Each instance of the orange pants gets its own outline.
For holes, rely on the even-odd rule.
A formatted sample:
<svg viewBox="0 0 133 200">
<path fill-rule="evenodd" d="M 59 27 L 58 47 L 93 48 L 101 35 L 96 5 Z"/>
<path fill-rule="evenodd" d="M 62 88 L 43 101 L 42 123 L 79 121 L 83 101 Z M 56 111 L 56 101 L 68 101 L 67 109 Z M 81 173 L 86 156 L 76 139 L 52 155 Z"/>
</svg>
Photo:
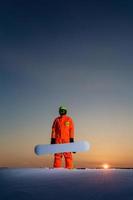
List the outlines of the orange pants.
<svg viewBox="0 0 133 200">
<path fill-rule="evenodd" d="M 72 153 L 70 152 L 65 152 L 63 153 L 58 153 L 54 154 L 54 168 L 60 168 L 61 166 L 62 157 L 64 156 L 65 160 L 65 168 L 72 169 L 73 168 L 73 164 Z"/>
</svg>

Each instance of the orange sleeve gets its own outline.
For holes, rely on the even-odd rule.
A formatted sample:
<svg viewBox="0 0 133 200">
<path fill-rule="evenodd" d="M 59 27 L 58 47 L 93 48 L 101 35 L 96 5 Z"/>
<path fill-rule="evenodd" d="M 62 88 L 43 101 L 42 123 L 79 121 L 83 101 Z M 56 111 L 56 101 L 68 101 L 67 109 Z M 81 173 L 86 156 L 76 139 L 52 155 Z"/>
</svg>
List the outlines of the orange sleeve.
<svg viewBox="0 0 133 200">
<path fill-rule="evenodd" d="M 56 123 L 56 119 L 55 119 L 52 126 L 51 138 L 55 138 L 55 129 Z"/>
<path fill-rule="evenodd" d="M 70 138 L 74 138 L 74 124 L 72 119 L 70 117 L 70 130 L 69 134 L 70 132 L 69 136 Z"/>
</svg>

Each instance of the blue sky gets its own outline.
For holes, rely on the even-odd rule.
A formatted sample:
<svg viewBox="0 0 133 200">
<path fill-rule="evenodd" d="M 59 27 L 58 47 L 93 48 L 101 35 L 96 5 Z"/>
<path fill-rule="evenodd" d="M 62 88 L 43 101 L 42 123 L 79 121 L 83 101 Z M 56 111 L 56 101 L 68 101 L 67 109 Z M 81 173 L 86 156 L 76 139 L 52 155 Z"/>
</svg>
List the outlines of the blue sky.
<svg viewBox="0 0 133 200">
<path fill-rule="evenodd" d="M 94 163 L 106 161 L 111 152 L 107 150 L 108 154 L 104 155 L 107 147 L 99 153 L 100 144 L 105 147 L 110 137 L 111 144 L 110 149 L 118 148 L 123 149 L 123 153 L 129 162 L 128 164 L 132 165 L 133 161 L 128 153 L 132 151 L 132 145 L 131 141 L 133 128 L 132 124 L 133 114 L 132 104 L 133 100 L 132 88 L 133 84 L 133 60 L 132 56 L 133 48 L 133 15 L 132 11 L 133 5 L 132 1 L 54 1 L 5 1 L 1 2 L 0 15 L 0 48 L 1 52 L 0 59 L 0 111 L 1 109 L 0 132 L 1 144 L 6 145 L 10 144 L 10 139 L 13 138 L 12 149 L 18 143 L 23 150 L 25 141 L 27 147 L 43 140 L 46 144 L 49 140 L 52 120 L 58 113 L 58 106 L 62 105 L 68 106 L 69 114 L 74 118 L 76 129 L 76 135 L 77 139 L 85 139 L 90 140 L 95 145 L 91 152 L 86 155 L 84 162 L 86 162 L 86 157 L 90 155 L 90 162 Z M 20 156 L 19 152 L 14 154 L 14 150 L 11 157 Z M 4 153 L 4 157 L 8 155 L 10 147 Z M 15 161 L 9 161 L 8 165 L 15 165 Z M 3 158 L 3 166 L 7 161 Z M 116 154 L 116 160 L 121 156 Z M 115 157 L 114 150 L 111 157 Z M 26 150 L 23 156 L 25 161 Z M 22 138 L 22 144 L 20 145 L 20 138 Z M 79 157 L 77 156 L 77 162 L 79 162 Z M 120 144 L 125 146 L 119 146 Z"/>
</svg>

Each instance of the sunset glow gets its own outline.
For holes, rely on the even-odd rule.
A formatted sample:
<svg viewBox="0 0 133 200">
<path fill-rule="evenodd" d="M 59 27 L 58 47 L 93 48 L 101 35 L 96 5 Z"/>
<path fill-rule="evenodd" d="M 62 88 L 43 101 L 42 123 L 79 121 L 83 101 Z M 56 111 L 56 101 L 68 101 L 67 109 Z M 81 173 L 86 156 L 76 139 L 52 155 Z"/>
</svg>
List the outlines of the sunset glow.
<svg viewBox="0 0 133 200">
<path fill-rule="evenodd" d="M 103 164 L 103 168 L 105 169 L 109 169 L 109 165 L 107 164 Z"/>
</svg>

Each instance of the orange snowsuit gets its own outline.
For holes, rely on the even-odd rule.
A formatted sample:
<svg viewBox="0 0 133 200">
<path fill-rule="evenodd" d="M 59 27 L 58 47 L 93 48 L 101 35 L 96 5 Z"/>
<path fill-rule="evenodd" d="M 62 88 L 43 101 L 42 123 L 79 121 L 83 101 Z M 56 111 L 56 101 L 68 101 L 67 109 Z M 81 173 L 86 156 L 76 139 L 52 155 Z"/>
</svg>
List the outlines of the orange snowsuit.
<svg viewBox="0 0 133 200">
<path fill-rule="evenodd" d="M 68 143 L 70 142 L 70 138 L 74 139 L 74 127 L 72 119 L 66 115 L 64 115 L 57 117 L 54 121 L 52 127 L 51 139 L 55 139 L 55 143 L 57 144 L 64 143 Z M 61 162 L 63 155 L 65 158 L 65 167 L 70 169 L 73 168 L 72 153 L 70 152 L 65 152 L 61 153 L 55 153 L 54 156 L 54 167 L 57 168 L 61 167 Z"/>
</svg>

